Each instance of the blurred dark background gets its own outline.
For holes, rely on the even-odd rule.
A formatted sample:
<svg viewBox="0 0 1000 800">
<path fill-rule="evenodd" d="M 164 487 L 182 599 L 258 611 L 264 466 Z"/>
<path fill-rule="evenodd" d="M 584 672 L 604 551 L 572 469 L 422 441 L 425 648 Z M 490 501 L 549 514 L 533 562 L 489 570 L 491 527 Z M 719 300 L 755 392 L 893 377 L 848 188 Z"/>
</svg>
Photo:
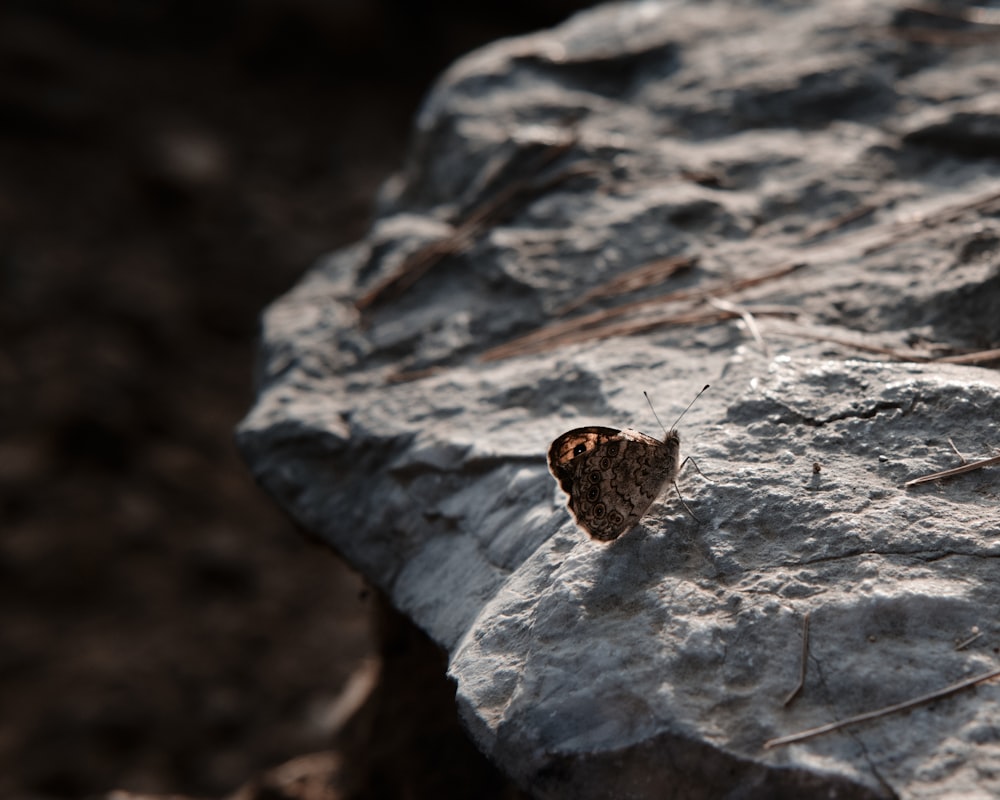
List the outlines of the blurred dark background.
<svg viewBox="0 0 1000 800">
<path fill-rule="evenodd" d="M 302 538 L 254 485 L 235 453 L 231 431 L 250 404 L 254 339 L 259 311 L 297 279 L 317 256 L 364 236 L 374 192 L 402 160 L 411 118 L 434 76 L 461 54 L 495 38 L 551 26 L 587 3 L 558 0 L 480 3 L 343 0 L 148 0 L 8 0 L 0 5 L 0 670 L 0 797 L 62 798 L 99 795 L 112 789 L 221 797 L 266 768 L 330 746 L 330 712 L 349 677 L 378 647 L 371 623 L 372 592 L 335 557 Z"/>
</svg>

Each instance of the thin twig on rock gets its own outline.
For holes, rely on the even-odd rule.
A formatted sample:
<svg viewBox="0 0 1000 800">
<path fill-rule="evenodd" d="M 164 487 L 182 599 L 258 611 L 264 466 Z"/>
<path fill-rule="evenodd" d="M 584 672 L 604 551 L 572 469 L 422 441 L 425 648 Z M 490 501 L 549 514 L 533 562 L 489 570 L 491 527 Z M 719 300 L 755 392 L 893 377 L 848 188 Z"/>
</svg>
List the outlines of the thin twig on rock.
<svg viewBox="0 0 1000 800">
<path fill-rule="evenodd" d="M 932 360 L 942 363 L 963 364 L 976 364 L 991 361 L 1000 360 L 1000 348 L 948 356 L 941 356 Z"/>
<path fill-rule="evenodd" d="M 472 209 L 447 237 L 428 243 L 404 259 L 395 271 L 379 282 L 355 302 L 356 309 L 363 312 L 374 306 L 397 296 L 414 284 L 445 257 L 465 251 L 486 230 L 524 205 L 534 197 L 574 176 L 593 173 L 596 169 L 593 164 L 576 164 L 542 179 L 526 179 L 512 182 Z M 576 142 L 575 136 L 550 146 L 543 151 L 532 169 L 536 173 L 569 150 Z"/>
<path fill-rule="evenodd" d="M 1000 463 L 1000 456 L 995 456 L 990 458 L 978 461 L 966 463 L 956 467 L 922 476 L 908 481 L 903 484 L 904 488 L 934 481 L 935 480 L 969 472 Z"/>
<path fill-rule="evenodd" d="M 948 442 L 952 449 L 956 454 L 959 458 L 962 464 L 968 463 L 968 461 L 962 453 L 958 449 L 954 443 L 951 437 L 949 437 Z"/>
<path fill-rule="evenodd" d="M 659 327 L 688 324 L 698 324 L 728 319 L 735 315 L 728 312 L 681 312 L 659 317 L 656 321 L 642 320 L 611 325 L 610 321 L 631 314 L 660 307 L 667 303 L 698 300 L 730 294 L 790 274 L 806 265 L 799 263 L 780 267 L 758 275 L 716 283 L 704 288 L 679 290 L 547 325 L 487 351 L 480 358 L 485 362 L 541 352 L 570 343 L 619 335 L 635 334 Z M 794 316 L 799 312 L 785 306 L 780 314 Z M 768 313 L 759 309 L 753 309 L 758 315 Z"/>
<path fill-rule="evenodd" d="M 855 208 L 831 220 L 818 223 L 804 234 L 804 241 L 810 242 L 873 213 L 878 207 L 873 204 L 861 204 Z"/>
<path fill-rule="evenodd" d="M 958 651 L 963 650 L 980 638 L 984 634 L 981 632 L 974 628 L 974 634 L 956 645 L 955 650 Z"/>
<path fill-rule="evenodd" d="M 899 703 L 789 735 L 768 740 L 763 745 L 764 750 L 805 740 L 855 724 L 868 721 L 937 700 L 1000 676 L 1000 668 L 990 672 L 952 684 L 942 689 Z"/>
<path fill-rule="evenodd" d="M 835 344 L 863 351 L 887 356 L 900 361 L 909 361 L 921 363 L 936 360 L 930 355 L 914 351 L 905 351 L 861 342 L 842 337 L 811 331 L 802 326 L 785 324 L 775 328 L 768 328 L 769 332 L 790 336 Z"/>
<path fill-rule="evenodd" d="M 865 257 L 906 240 L 915 233 L 944 224 L 955 222 L 964 214 L 972 210 L 984 211 L 991 210 L 1000 200 L 1000 192 L 992 191 L 969 201 L 948 206 L 928 215 L 899 222 L 894 225 L 895 230 L 887 235 L 883 240 L 872 245 L 864 250 Z"/>
<path fill-rule="evenodd" d="M 809 648 L 810 612 L 807 611 L 803 617 L 802 624 L 802 645 L 800 671 L 799 679 L 797 684 L 791 691 L 783 702 L 783 706 L 787 707 L 803 688 L 805 681 Z"/>
<path fill-rule="evenodd" d="M 921 363 L 977 364 L 1000 359 L 1000 348 L 953 355 L 934 355 L 930 353 L 913 350 L 903 350 L 869 344 L 843 337 L 811 331 L 800 325 L 784 325 L 778 328 L 769 329 L 770 332 L 836 344 L 867 352 L 881 354 L 897 360 Z"/>
<path fill-rule="evenodd" d="M 762 353 L 770 360 L 770 351 L 760 332 L 753 314 L 748 310 L 746 306 L 730 302 L 720 298 L 710 297 L 706 299 L 710 304 L 721 310 L 738 314 L 742 319 L 748 330 L 758 345 Z"/>
<path fill-rule="evenodd" d="M 699 256 L 677 256 L 648 262 L 624 273 L 592 289 L 555 311 L 556 316 L 563 316 L 585 305 L 595 299 L 611 297 L 661 283 L 674 274 L 691 268 L 697 264 Z"/>
<path fill-rule="evenodd" d="M 738 313 L 712 309 L 684 311 L 670 314 L 661 314 L 637 320 L 629 320 L 577 329 L 571 326 L 552 336 L 540 337 L 529 335 L 486 351 L 479 357 L 483 361 L 494 361 L 519 356 L 535 354 L 574 343 L 640 334 L 663 328 L 714 323 L 739 317 Z M 755 307 L 753 312 L 759 316 L 794 316 L 799 313 L 797 309 L 781 306 L 768 307 Z M 608 314 L 606 318 L 617 316 Z"/>
</svg>

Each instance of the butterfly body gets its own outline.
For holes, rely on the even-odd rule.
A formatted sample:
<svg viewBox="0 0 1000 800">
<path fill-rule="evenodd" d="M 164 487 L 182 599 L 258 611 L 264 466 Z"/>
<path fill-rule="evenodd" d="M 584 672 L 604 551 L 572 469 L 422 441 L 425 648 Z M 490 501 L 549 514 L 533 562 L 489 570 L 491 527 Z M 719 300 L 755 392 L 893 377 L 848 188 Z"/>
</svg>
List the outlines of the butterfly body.
<svg viewBox="0 0 1000 800">
<path fill-rule="evenodd" d="M 662 441 L 636 431 L 596 426 L 573 429 L 559 437 L 551 444 L 548 453 L 548 467 L 568 496 L 568 507 L 577 523 L 593 537 L 602 541 L 612 541 L 636 525 L 657 497 L 665 484 L 675 479 L 680 467 L 680 441 L 676 429 L 671 429 Z"/>
</svg>

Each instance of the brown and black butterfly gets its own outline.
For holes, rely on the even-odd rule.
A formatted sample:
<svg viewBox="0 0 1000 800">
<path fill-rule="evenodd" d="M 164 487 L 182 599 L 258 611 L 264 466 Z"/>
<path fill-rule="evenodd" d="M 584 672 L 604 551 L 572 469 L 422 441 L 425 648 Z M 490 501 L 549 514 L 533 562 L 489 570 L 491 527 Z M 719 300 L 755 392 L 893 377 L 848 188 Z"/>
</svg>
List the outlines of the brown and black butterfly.
<svg viewBox="0 0 1000 800">
<path fill-rule="evenodd" d="M 553 441 L 548 452 L 548 467 L 568 497 L 567 505 L 577 524 L 599 541 L 612 541 L 636 525 L 645 514 L 667 483 L 674 483 L 682 465 L 680 458 L 680 439 L 675 422 L 662 441 L 633 430 L 596 426 L 577 428 L 563 434 Z"/>
</svg>

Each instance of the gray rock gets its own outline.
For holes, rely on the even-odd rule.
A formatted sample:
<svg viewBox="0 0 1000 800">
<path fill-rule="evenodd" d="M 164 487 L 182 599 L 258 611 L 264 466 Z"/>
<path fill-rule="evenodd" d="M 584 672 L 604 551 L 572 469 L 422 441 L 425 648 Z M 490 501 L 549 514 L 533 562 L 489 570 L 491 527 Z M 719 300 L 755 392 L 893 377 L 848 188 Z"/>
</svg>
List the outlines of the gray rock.
<svg viewBox="0 0 1000 800">
<path fill-rule="evenodd" d="M 764 749 L 770 739 L 916 697 L 997 667 L 1000 536 L 998 467 L 906 489 L 905 481 L 961 462 L 993 455 L 1000 440 L 1000 377 L 976 351 L 1000 347 L 1000 165 L 996 153 L 1000 52 L 971 25 L 945 31 L 930 17 L 875 0 L 848 4 L 648 2 L 597 7 L 550 31 L 496 43 L 454 64 L 426 100 L 406 168 L 384 187 L 369 238 L 326 259 L 265 314 L 258 401 L 239 429 L 239 443 L 259 480 L 310 532 L 339 551 L 448 652 L 462 716 L 479 747 L 539 797 L 984 797 L 1000 795 L 1000 690 L 995 682 L 801 743 Z M 681 447 L 703 471 L 684 470 L 679 487 L 700 525 L 668 491 L 638 527 L 606 546 L 575 528 L 543 459 L 550 440 L 578 424 L 629 426 L 660 435 L 640 393 L 646 389 L 666 423 L 707 383 L 714 384 L 680 423 Z M 630 270 L 673 257 L 698 259 L 686 269 L 648 268 L 658 278 L 618 291 L 612 282 Z M 809 613 L 811 634 L 804 684 L 793 702 L 783 705 L 800 674 L 802 618 Z"/>
</svg>

